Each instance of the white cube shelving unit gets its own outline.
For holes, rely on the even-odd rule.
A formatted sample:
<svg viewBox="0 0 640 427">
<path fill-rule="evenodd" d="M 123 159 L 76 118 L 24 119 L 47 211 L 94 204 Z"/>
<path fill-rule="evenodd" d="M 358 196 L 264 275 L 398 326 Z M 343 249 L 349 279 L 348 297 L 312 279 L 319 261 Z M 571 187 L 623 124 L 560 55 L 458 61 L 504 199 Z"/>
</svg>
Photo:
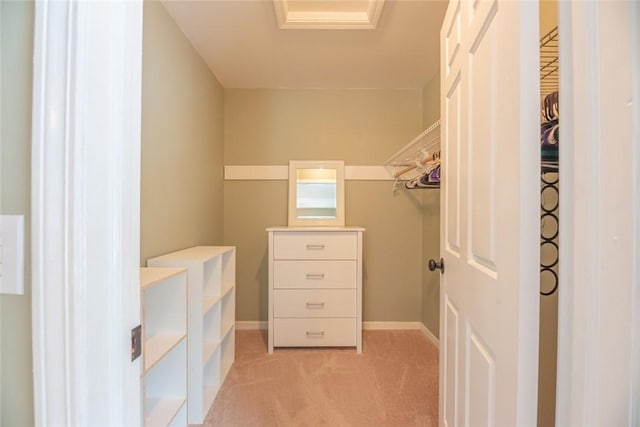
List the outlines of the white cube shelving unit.
<svg viewBox="0 0 640 427">
<path fill-rule="evenodd" d="M 187 426 L 187 418 L 187 270 L 180 268 L 140 268 L 143 353 L 143 368 L 142 379 L 143 399 L 142 405 L 144 426 Z"/>
<path fill-rule="evenodd" d="M 188 418 L 189 424 L 201 424 L 207 413 L 234 360 L 235 348 L 235 247 L 198 246 L 152 258 L 147 261 L 149 267 L 180 267 L 188 269 L 188 360 L 188 379 L 189 383 Z"/>
</svg>

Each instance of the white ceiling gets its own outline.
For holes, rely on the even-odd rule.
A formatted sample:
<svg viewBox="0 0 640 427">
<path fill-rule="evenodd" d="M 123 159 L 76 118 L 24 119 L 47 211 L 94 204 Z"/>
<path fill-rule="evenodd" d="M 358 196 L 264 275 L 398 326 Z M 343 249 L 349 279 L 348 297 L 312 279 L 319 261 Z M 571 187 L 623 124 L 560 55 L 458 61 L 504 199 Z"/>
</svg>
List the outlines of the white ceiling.
<svg viewBox="0 0 640 427">
<path fill-rule="evenodd" d="M 165 0 L 163 4 L 225 88 L 420 88 L 437 73 L 439 65 L 439 33 L 447 2 L 443 0 L 385 0 L 376 29 L 279 29 L 273 0 L 245 0 L 173 1 Z M 329 5 L 333 1 L 322 1 Z"/>
</svg>

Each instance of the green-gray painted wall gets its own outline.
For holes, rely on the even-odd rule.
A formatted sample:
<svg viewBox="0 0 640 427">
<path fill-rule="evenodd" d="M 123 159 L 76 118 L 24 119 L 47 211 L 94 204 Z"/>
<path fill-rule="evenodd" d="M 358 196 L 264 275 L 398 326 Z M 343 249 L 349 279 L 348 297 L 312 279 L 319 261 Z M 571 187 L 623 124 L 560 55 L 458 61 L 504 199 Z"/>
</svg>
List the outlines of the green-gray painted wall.
<svg viewBox="0 0 640 427">
<path fill-rule="evenodd" d="M 30 203 L 31 190 L 31 117 L 32 97 L 34 2 L 0 1 L 2 21 L 0 25 L 1 37 L 1 92 L 0 179 L 0 213 L 5 214 L 16 214 L 25 215 L 25 295 L 0 295 L 0 426 L 30 426 L 34 424 L 31 325 Z"/>
</svg>

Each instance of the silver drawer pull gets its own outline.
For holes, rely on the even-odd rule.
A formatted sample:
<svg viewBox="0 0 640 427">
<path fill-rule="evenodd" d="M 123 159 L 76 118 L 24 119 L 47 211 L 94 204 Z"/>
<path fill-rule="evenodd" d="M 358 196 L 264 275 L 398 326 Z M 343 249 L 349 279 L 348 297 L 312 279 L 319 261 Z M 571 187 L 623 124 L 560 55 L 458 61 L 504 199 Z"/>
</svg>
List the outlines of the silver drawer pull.
<svg viewBox="0 0 640 427">
<path fill-rule="evenodd" d="M 307 302 L 306 305 L 307 309 L 324 309 L 325 303 L 323 302 L 316 302 L 318 303 L 311 302 Z"/>
<path fill-rule="evenodd" d="M 306 334 L 307 338 L 324 338 L 324 331 L 306 331 Z"/>
<path fill-rule="evenodd" d="M 325 245 L 323 244 L 307 244 L 306 247 L 309 250 L 323 250 L 325 247 Z"/>
<path fill-rule="evenodd" d="M 307 272 L 306 277 L 308 280 L 323 280 L 325 276 L 325 274 L 323 273 L 308 273 Z"/>
</svg>

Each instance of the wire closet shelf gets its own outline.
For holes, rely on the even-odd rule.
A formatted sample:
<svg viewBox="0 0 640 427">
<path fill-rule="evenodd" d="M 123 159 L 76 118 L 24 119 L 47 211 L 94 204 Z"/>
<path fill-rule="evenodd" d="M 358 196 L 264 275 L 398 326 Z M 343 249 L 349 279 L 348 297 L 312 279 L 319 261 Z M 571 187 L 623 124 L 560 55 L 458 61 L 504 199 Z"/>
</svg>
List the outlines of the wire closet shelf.
<svg viewBox="0 0 640 427">
<path fill-rule="evenodd" d="M 416 179 L 423 175 L 427 169 L 440 162 L 440 120 L 437 120 L 408 144 L 392 156 L 385 163 L 385 167 L 391 176 L 397 181 L 407 181 Z M 434 185 L 436 189 L 440 185 Z"/>
<path fill-rule="evenodd" d="M 541 82 L 540 87 L 542 99 L 550 93 L 558 90 L 559 84 L 559 59 L 558 50 L 559 46 L 558 39 L 558 28 L 556 27 L 540 38 L 540 76 Z"/>
</svg>

